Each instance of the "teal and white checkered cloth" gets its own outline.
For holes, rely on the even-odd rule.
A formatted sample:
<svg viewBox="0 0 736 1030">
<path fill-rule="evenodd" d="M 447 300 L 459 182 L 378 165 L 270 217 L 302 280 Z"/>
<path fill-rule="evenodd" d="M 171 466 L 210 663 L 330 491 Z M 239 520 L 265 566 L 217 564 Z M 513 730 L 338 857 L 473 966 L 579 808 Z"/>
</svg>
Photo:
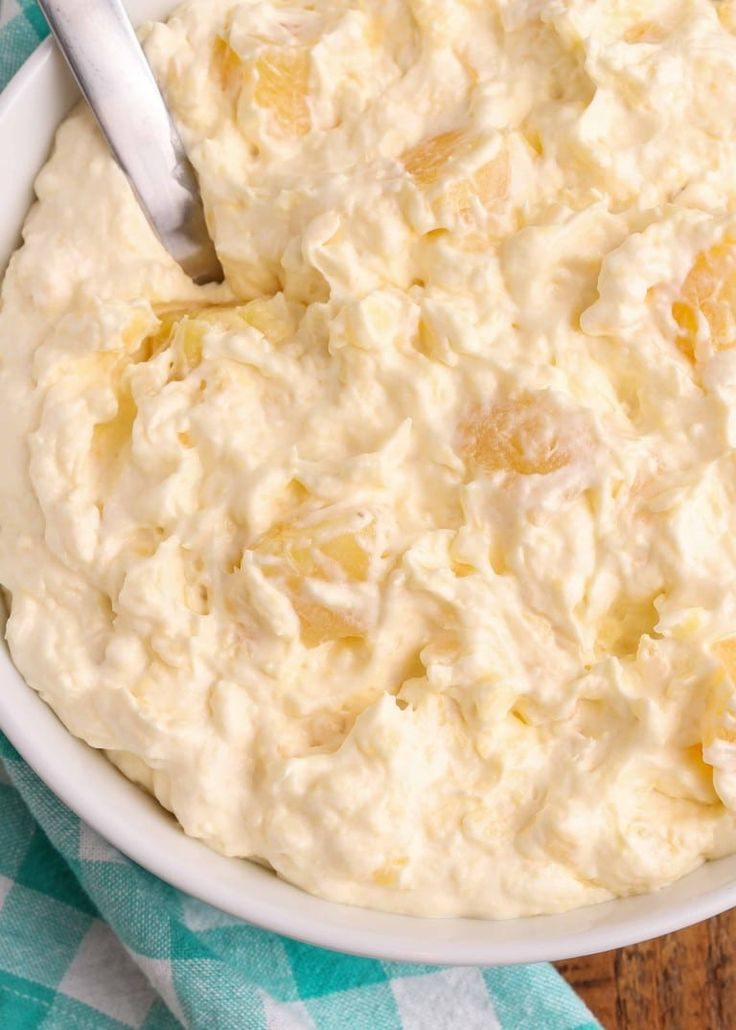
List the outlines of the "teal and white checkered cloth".
<svg viewBox="0 0 736 1030">
<path fill-rule="evenodd" d="M 518 1030 L 595 1030 L 600 1025 L 549 965 L 488 969 L 447 969 L 389 963 L 326 952 L 249 926 L 175 890 L 121 855 L 62 805 L 0 734 L 0 1029 L 5 1030 L 119 1030 L 132 1027 L 142 1030 L 173 1030 L 181 1025 L 199 1030 Z M 0 90 L 48 30 L 33 0 L 0 0 Z"/>
<path fill-rule="evenodd" d="M 33 0 L 0 0 L 0 90 L 4 87 L 23 62 L 49 32 L 43 16 Z"/>
</svg>

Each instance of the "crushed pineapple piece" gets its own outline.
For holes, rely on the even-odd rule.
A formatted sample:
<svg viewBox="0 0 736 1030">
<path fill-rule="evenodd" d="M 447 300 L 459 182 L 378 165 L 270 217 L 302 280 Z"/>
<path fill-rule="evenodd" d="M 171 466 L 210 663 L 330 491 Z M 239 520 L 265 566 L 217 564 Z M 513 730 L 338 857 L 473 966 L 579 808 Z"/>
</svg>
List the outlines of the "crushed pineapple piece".
<svg viewBox="0 0 736 1030">
<path fill-rule="evenodd" d="M 239 310 L 242 318 L 250 325 L 259 331 L 273 344 L 278 345 L 283 343 L 294 335 L 296 327 L 294 314 L 281 294 L 271 298 L 254 300 Z"/>
<path fill-rule="evenodd" d="M 256 299 L 244 305 L 223 305 L 204 308 L 193 313 L 191 317 L 216 327 L 227 330 L 242 329 L 244 325 L 254 327 L 272 343 L 281 344 L 294 335 L 296 324 L 293 309 L 294 305 L 289 305 L 282 295 L 278 294 L 272 297 Z"/>
<path fill-rule="evenodd" d="M 257 104 L 271 111 L 282 130 L 293 135 L 305 135 L 311 129 L 311 119 L 307 100 L 309 81 L 309 58 L 306 49 L 286 48 L 270 48 L 256 61 L 257 80 L 254 97 Z"/>
<path fill-rule="evenodd" d="M 283 559 L 290 570 L 302 577 L 316 576 L 328 579 L 335 579 L 334 573 L 339 570 L 348 580 L 365 581 L 369 575 L 372 544 L 373 527 L 371 522 L 353 529 L 348 529 L 344 520 L 337 519 L 303 525 L 278 526 L 265 537 L 258 548 L 259 553 Z"/>
<path fill-rule="evenodd" d="M 485 165 L 470 179 L 464 179 L 452 184 L 446 193 L 446 201 L 458 215 L 465 216 L 471 211 L 474 197 L 478 198 L 483 206 L 487 208 L 507 195 L 509 187 L 509 163 L 507 154 L 503 152 Z"/>
<path fill-rule="evenodd" d="M 736 5 L 732 2 L 721 2 L 716 5 L 716 9 L 718 17 L 721 23 L 726 30 L 733 33 L 736 32 Z"/>
<path fill-rule="evenodd" d="M 357 580 L 365 580 L 368 576 L 370 560 L 369 555 L 365 549 L 361 546 L 353 533 L 343 533 L 321 545 L 321 549 L 324 554 L 338 562 L 347 576 Z"/>
<path fill-rule="evenodd" d="M 308 102 L 310 62 L 307 50 L 302 47 L 269 47 L 254 61 L 245 62 L 225 38 L 218 36 L 214 41 L 212 55 L 213 68 L 223 91 L 237 96 L 249 75 L 255 72 L 254 100 L 258 106 L 270 111 L 280 129 L 290 135 L 305 135 L 312 128 Z"/>
<path fill-rule="evenodd" d="M 292 309 L 280 294 L 274 297 L 258 299 L 244 305 L 224 305 L 185 309 L 177 308 L 159 312 L 159 326 L 147 340 L 149 356 L 154 356 L 170 346 L 174 359 L 172 379 L 182 379 L 200 364 L 202 357 L 202 344 L 205 334 L 213 327 L 228 331 L 234 331 L 250 326 L 258 330 L 272 343 L 278 345 L 290 338 L 295 333 L 296 321 Z"/>
<path fill-rule="evenodd" d="M 366 631 L 366 626 L 350 613 L 332 609 L 297 594 L 292 597 L 292 602 L 301 622 L 301 638 L 306 647 L 314 647 L 329 641 L 362 637 Z"/>
<path fill-rule="evenodd" d="M 178 324 L 174 332 L 173 343 L 179 368 L 183 377 L 198 367 L 202 359 L 202 346 L 203 338 L 207 330 L 205 325 L 196 320 L 192 321 L 186 319 Z"/>
<path fill-rule="evenodd" d="M 453 130 L 423 140 L 404 153 L 402 160 L 406 169 L 420 187 L 426 188 L 438 181 L 451 159 L 464 157 L 471 153 L 475 145 L 475 138 L 459 130 Z"/>
<path fill-rule="evenodd" d="M 133 427 L 137 413 L 137 406 L 131 392 L 130 384 L 126 382 L 117 390 L 117 410 L 115 415 L 109 420 L 94 427 L 92 442 L 92 455 L 98 459 L 103 467 L 110 464 L 131 438 Z"/>
<path fill-rule="evenodd" d="M 297 326 L 293 309 L 280 294 L 274 297 L 258 299 L 244 305 L 169 307 L 158 310 L 155 330 L 149 331 L 153 317 L 149 311 L 136 311 L 122 333 L 122 339 L 128 353 L 123 366 L 118 366 L 116 355 L 109 353 L 109 363 L 117 398 L 117 412 L 111 419 L 95 426 L 91 448 L 93 455 L 101 461 L 111 463 L 130 439 L 137 411 L 129 383 L 124 377 L 124 368 L 131 364 L 147 361 L 168 349 L 172 359 L 170 377 L 171 381 L 182 380 L 201 364 L 203 339 L 213 326 L 225 330 L 236 330 L 248 326 L 255 328 L 274 344 L 281 344 L 293 335 Z"/>
<path fill-rule="evenodd" d="M 682 332 L 676 341 L 679 348 L 682 352 L 691 362 L 695 363 L 695 344 L 699 326 L 697 313 L 687 304 L 675 302 L 672 307 L 672 314 L 675 321 Z"/>
<path fill-rule="evenodd" d="M 623 36 L 624 41 L 631 44 L 638 43 L 650 43 L 654 44 L 663 42 L 667 37 L 667 29 L 661 24 L 650 20 L 646 20 L 635 24 L 626 29 Z"/>
<path fill-rule="evenodd" d="M 504 197 L 508 193 L 510 172 L 508 155 L 506 151 L 502 151 L 498 156 L 481 167 L 475 175 L 473 180 L 476 191 L 482 203 L 487 206 Z"/>
<path fill-rule="evenodd" d="M 424 140 L 405 152 L 402 159 L 406 169 L 421 189 L 426 190 L 435 185 L 445 174 L 452 162 L 470 155 L 478 144 L 478 137 L 459 130 L 453 130 Z M 508 194 L 509 182 L 509 165 L 508 154 L 504 151 L 468 178 L 463 178 L 451 183 L 445 192 L 444 200 L 455 213 L 465 216 L 471 210 L 473 199 L 477 197 L 486 208 Z"/>
<path fill-rule="evenodd" d="M 713 646 L 713 650 L 722 663 L 729 677 L 736 683 L 736 637 L 720 640 Z"/>
<path fill-rule="evenodd" d="M 230 91 L 242 84 L 244 72 L 244 67 L 238 55 L 225 38 L 217 36 L 213 45 L 213 65 L 223 91 Z"/>
<path fill-rule="evenodd" d="M 725 243 L 716 245 L 698 256 L 682 287 L 681 298 L 672 305 L 672 315 L 681 332 L 677 342 L 679 347 L 690 360 L 694 361 L 698 330 L 704 319 L 709 331 L 710 339 L 715 350 L 723 350 L 736 345 L 736 246 Z"/>
<path fill-rule="evenodd" d="M 544 475 L 562 468 L 571 462 L 575 455 L 572 433 L 564 431 L 557 417 L 539 396 L 527 395 L 474 414 L 462 425 L 463 453 L 485 471 L 504 471 L 527 475 L 535 474 Z"/>
<path fill-rule="evenodd" d="M 302 526 L 279 526 L 265 537 L 256 549 L 262 555 L 277 561 L 263 568 L 266 574 L 282 580 L 300 619 L 302 641 L 311 648 L 326 641 L 363 636 L 367 628 L 354 613 L 340 609 L 333 609 L 306 595 L 303 589 L 305 579 L 316 579 L 328 582 L 346 581 L 358 582 L 367 580 L 370 571 L 372 527 L 370 523 L 356 530 L 346 531 L 344 522 L 337 520 Z"/>
<path fill-rule="evenodd" d="M 407 866 L 409 860 L 407 856 L 400 856 L 390 860 L 383 865 L 375 869 L 372 875 L 372 880 L 376 885 L 387 887 L 395 886 L 398 882 L 401 870 Z"/>
</svg>

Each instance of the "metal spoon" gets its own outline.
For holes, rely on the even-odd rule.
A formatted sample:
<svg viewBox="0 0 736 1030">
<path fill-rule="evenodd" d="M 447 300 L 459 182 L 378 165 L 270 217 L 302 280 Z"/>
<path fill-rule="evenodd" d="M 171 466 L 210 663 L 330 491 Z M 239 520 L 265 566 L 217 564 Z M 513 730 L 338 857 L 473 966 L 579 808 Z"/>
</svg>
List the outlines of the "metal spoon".
<svg viewBox="0 0 736 1030">
<path fill-rule="evenodd" d="M 120 0 L 39 0 L 39 4 L 82 92 L 85 97 L 154 231 L 183 270 L 198 284 L 223 281 L 223 272 L 208 232 L 196 177 L 152 72 Z"/>
</svg>

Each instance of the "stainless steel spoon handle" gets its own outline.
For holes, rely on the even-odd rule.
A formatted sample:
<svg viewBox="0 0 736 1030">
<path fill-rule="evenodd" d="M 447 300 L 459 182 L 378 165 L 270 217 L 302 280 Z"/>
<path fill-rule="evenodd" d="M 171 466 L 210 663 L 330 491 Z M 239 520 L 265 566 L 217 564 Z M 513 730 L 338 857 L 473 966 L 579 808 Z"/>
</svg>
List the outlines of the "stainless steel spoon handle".
<svg viewBox="0 0 736 1030">
<path fill-rule="evenodd" d="M 222 281 L 222 271 L 208 232 L 197 181 L 155 79 L 120 0 L 39 0 L 40 6 L 77 81 L 151 225 L 167 250 L 196 283 Z"/>
</svg>

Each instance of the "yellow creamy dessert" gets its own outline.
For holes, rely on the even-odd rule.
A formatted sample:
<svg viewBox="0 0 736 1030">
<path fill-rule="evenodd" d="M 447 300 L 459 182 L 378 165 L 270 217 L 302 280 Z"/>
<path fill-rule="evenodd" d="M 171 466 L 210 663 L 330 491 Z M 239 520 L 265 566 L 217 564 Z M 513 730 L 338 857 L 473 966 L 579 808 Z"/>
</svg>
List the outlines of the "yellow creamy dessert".
<svg viewBox="0 0 736 1030">
<path fill-rule="evenodd" d="M 185 831 L 228 855 L 256 857 L 307 890 L 340 901 L 426 915 L 510 916 L 554 911 L 661 886 L 736 846 L 736 165 L 736 4 L 703 0 L 263 0 L 192 0 L 164 24 L 144 29 L 145 47 L 196 166 L 227 284 L 195 288 L 156 242 L 85 110 L 64 124 L 3 287 L 0 329 L 0 577 L 13 601 L 7 634 L 17 666 L 75 734 L 97 747 L 174 812 Z"/>
</svg>

